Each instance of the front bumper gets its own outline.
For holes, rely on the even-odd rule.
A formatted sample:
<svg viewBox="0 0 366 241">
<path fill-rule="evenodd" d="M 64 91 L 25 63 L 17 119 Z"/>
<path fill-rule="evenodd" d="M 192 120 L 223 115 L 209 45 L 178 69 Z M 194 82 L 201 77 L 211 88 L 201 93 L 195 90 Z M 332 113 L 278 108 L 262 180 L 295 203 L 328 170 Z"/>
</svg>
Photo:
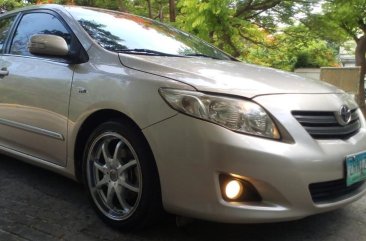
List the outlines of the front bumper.
<svg viewBox="0 0 366 241">
<path fill-rule="evenodd" d="M 255 100 L 264 106 L 289 133 L 293 141 L 288 143 L 250 136 L 233 132 L 217 125 L 180 114 L 143 130 L 152 148 L 157 164 L 160 177 L 163 203 L 166 210 L 179 215 L 222 222 L 239 223 L 271 222 L 297 219 L 314 214 L 332 210 L 343 206 L 360 198 L 366 193 L 365 185 L 335 201 L 314 204 L 309 189 L 309 184 L 341 179 L 345 177 L 344 156 L 366 150 L 366 134 L 365 125 L 362 118 L 362 127 L 358 133 L 347 140 L 315 140 L 310 137 L 303 128 L 291 115 L 291 110 L 313 108 L 311 104 L 316 98 L 329 105 L 314 107 L 328 110 L 337 107 L 338 103 L 328 102 L 327 98 L 344 101 L 336 95 L 317 95 L 307 96 L 296 95 L 297 101 L 288 102 L 296 96 L 289 95 L 259 97 Z M 222 197 L 218 178 L 220 173 L 232 174 L 237 175 L 252 183 L 264 199 L 260 202 L 242 203 L 233 203 L 224 201 Z M 282 104 L 288 105 L 287 111 L 278 106 Z"/>
</svg>

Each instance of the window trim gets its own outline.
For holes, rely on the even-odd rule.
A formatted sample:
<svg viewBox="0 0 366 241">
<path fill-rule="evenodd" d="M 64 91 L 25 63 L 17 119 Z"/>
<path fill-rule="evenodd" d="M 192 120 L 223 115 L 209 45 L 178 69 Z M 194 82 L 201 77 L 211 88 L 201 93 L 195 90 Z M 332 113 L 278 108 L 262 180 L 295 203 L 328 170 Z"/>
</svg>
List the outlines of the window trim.
<svg viewBox="0 0 366 241">
<path fill-rule="evenodd" d="M 14 20 L 9 29 L 6 37 L 4 42 L 2 50 L 0 51 L 0 55 L 4 55 L 8 49 L 9 45 L 9 41 L 11 37 L 13 34 L 14 30 L 14 26 L 17 24 L 19 16 L 19 13 L 15 13 L 7 15 L 0 19 L 1 20 L 13 17 L 15 16 Z"/>
</svg>

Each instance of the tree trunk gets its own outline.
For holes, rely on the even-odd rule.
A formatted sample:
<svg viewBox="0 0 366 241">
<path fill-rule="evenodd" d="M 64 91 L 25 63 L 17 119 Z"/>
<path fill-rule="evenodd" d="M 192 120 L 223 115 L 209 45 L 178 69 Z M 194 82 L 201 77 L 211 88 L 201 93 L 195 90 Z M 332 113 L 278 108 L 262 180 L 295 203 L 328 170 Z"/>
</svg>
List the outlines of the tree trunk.
<svg viewBox="0 0 366 241">
<path fill-rule="evenodd" d="M 163 3 L 160 2 L 159 5 L 159 15 L 158 16 L 160 21 L 163 22 Z"/>
<path fill-rule="evenodd" d="M 241 54 L 240 50 L 236 47 L 231 38 L 229 33 L 225 31 L 224 33 L 223 31 L 223 36 L 222 36 L 225 43 L 229 45 L 231 47 L 232 51 L 232 56 L 236 58 L 240 56 Z M 223 47 L 222 45 L 221 49 Z"/>
<path fill-rule="evenodd" d="M 365 96 L 364 86 L 364 81 L 366 70 L 366 60 L 365 56 L 366 52 L 366 34 L 357 40 L 356 42 L 357 44 L 355 53 L 356 59 L 356 66 L 360 66 L 361 68 L 359 91 L 358 102 L 360 108 L 365 116 L 366 116 Z"/>
<path fill-rule="evenodd" d="M 147 0 L 148 14 L 149 18 L 152 18 L 153 17 L 152 14 L 151 0 Z"/>
<path fill-rule="evenodd" d="M 126 10 L 124 3 L 124 1 L 122 0 L 117 0 L 117 6 L 119 11 L 125 12 Z"/>
<path fill-rule="evenodd" d="M 169 8 L 170 18 L 170 22 L 175 22 L 176 20 L 176 7 L 175 0 L 169 0 Z"/>
</svg>

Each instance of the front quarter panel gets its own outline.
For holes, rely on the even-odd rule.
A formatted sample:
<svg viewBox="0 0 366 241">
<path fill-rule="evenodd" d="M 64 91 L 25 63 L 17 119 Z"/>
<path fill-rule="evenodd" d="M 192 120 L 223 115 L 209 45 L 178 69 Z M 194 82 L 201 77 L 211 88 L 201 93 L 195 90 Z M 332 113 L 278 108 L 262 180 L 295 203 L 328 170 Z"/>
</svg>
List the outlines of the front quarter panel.
<svg viewBox="0 0 366 241">
<path fill-rule="evenodd" d="M 192 89 L 191 87 L 166 78 L 138 71 L 122 66 L 119 60 L 118 54 L 113 53 L 94 46 L 88 52 L 91 60 L 87 63 L 76 66 L 71 93 L 69 119 L 69 137 L 68 152 L 69 160 L 73 160 L 74 147 L 79 129 L 86 119 L 92 114 L 98 111 L 107 109 L 117 111 L 126 115 L 130 118 L 142 129 L 173 116 L 177 113 L 167 105 L 159 94 L 158 90 L 162 87 L 168 87 L 186 89 Z"/>
</svg>

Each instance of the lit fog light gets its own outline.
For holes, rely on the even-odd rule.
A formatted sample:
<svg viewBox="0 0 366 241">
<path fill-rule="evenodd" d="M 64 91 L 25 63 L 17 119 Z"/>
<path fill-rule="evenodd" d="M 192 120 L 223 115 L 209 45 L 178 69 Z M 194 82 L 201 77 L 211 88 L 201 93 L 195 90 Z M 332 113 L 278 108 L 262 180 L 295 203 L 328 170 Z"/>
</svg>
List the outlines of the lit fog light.
<svg viewBox="0 0 366 241">
<path fill-rule="evenodd" d="M 240 175 L 220 173 L 219 176 L 219 181 L 220 185 L 221 193 L 223 200 L 230 203 L 231 202 L 261 202 L 262 198 L 258 191 L 250 181 L 244 177 L 238 177 Z"/>
<path fill-rule="evenodd" d="M 241 196 L 241 195 L 243 191 L 243 187 L 242 183 L 236 180 L 232 180 L 228 182 L 225 187 L 225 194 L 227 198 L 232 200 L 236 199 Z"/>
</svg>

